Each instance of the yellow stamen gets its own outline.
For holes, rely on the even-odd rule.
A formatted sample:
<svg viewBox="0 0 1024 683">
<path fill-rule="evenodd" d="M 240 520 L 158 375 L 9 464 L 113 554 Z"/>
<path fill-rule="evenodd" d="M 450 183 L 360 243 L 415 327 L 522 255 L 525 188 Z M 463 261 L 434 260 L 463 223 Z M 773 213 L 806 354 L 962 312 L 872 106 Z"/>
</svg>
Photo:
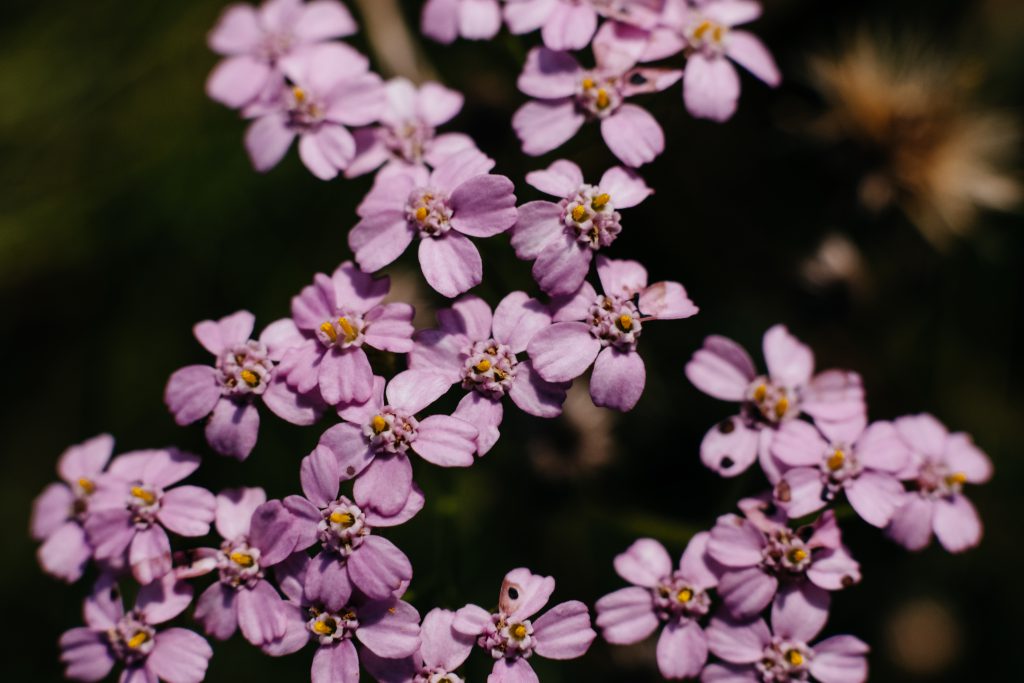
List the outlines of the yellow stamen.
<svg viewBox="0 0 1024 683">
<path fill-rule="evenodd" d="M 767 394 L 767 386 L 764 384 L 760 384 L 755 390 L 753 394 L 753 398 L 755 402 L 760 402 L 764 400 Z"/>
<path fill-rule="evenodd" d="M 781 419 L 787 413 L 789 405 L 789 400 L 785 397 L 781 397 L 776 403 L 775 407 L 775 411 L 776 417 Z"/>
<path fill-rule="evenodd" d="M 354 524 L 355 518 L 351 513 L 336 511 L 331 513 L 329 518 L 332 523 L 340 525 L 347 529 Z"/>
<path fill-rule="evenodd" d="M 493 372 L 494 376 L 498 381 L 502 381 L 508 376 L 507 373 L 499 369 L 495 368 Z"/>
<path fill-rule="evenodd" d="M 344 332 L 346 337 L 346 341 L 350 342 L 356 339 L 358 332 L 345 317 L 339 317 L 338 323 Z"/>
<path fill-rule="evenodd" d="M 333 622 L 329 623 L 325 621 L 318 621 L 313 624 L 312 629 L 315 632 L 321 635 L 329 635 L 334 633 L 335 629 Z"/>
<path fill-rule="evenodd" d="M 714 41 L 718 43 L 722 41 L 724 34 L 724 28 L 720 25 L 716 25 L 713 30 L 712 35 Z"/>
<path fill-rule="evenodd" d="M 388 613 L 393 615 L 397 613 L 397 609 L 395 607 L 391 607 L 387 609 Z"/>
<path fill-rule="evenodd" d="M 790 551 L 789 555 L 789 559 L 792 564 L 799 564 L 806 560 L 809 556 L 807 551 L 801 548 L 797 548 Z"/>
<path fill-rule="evenodd" d="M 487 359 L 483 359 L 474 366 L 476 371 L 480 373 L 484 373 L 491 369 L 491 362 Z"/>
<path fill-rule="evenodd" d="M 846 457 L 843 451 L 837 448 L 832 455 L 827 459 L 826 464 L 831 471 L 837 471 L 844 465 Z"/>
<path fill-rule="evenodd" d="M 330 322 L 325 322 L 320 325 L 320 330 L 326 334 L 329 339 L 333 342 L 337 342 L 337 333 L 332 323 Z"/>
<path fill-rule="evenodd" d="M 591 78 L 588 77 L 583 79 L 582 83 L 582 87 L 586 90 L 592 89 L 595 85 L 595 81 Z"/>
<path fill-rule="evenodd" d="M 713 25 L 711 21 L 705 20 L 694 29 L 694 37 L 699 40 L 702 39 L 707 32 L 712 29 Z"/>
<path fill-rule="evenodd" d="M 522 624 L 516 624 L 510 629 L 510 633 L 515 639 L 520 640 L 524 639 L 527 635 L 527 631 L 526 627 Z"/>
<path fill-rule="evenodd" d="M 947 485 L 951 486 L 958 485 L 962 485 L 967 482 L 967 478 L 964 472 L 956 472 L 946 477 L 946 481 Z"/>
<path fill-rule="evenodd" d="M 134 486 L 129 490 L 132 496 L 141 500 L 147 505 L 153 505 L 156 500 L 155 494 L 138 486 Z"/>
<path fill-rule="evenodd" d="M 799 666 L 803 664 L 804 658 L 802 654 L 796 650 L 789 650 L 785 655 L 788 662 L 793 666 Z"/>
<path fill-rule="evenodd" d="M 293 96 L 298 104 L 303 103 L 306 99 L 306 94 L 304 90 L 298 86 L 294 86 L 292 89 Z"/>
<path fill-rule="evenodd" d="M 597 91 L 596 105 L 599 109 L 603 109 L 607 108 L 610 104 L 610 98 L 607 91 L 602 88 Z"/>
<path fill-rule="evenodd" d="M 256 387 L 259 383 L 259 378 L 253 371 L 246 369 L 240 373 L 241 378 L 251 387 Z"/>
<path fill-rule="evenodd" d="M 421 223 L 425 221 L 429 213 L 428 209 L 423 206 L 416 208 L 415 215 L 416 219 Z"/>
<path fill-rule="evenodd" d="M 371 423 L 371 427 L 375 434 L 379 434 L 384 431 L 387 427 L 387 422 L 384 417 L 380 415 L 377 415 L 372 418 Z"/>
<path fill-rule="evenodd" d="M 127 641 L 127 646 L 131 649 L 138 649 L 150 639 L 147 633 L 140 631 Z"/>
<path fill-rule="evenodd" d="M 88 478 L 83 477 L 78 479 L 78 484 L 81 489 L 87 494 L 92 494 L 95 490 L 95 484 Z"/>
<path fill-rule="evenodd" d="M 623 331 L 628 332 L 633 328 L 633 321 L 630 315 L 626 314 L 622 314 L 618 319 L 618 325 Z"/>
<path fill-rule="evenodd" d="M 611 199 L 610 194 L 606 193 L 602 193 L 593 199 L 591 206 L 595 210 L 600 210 L 606 206 Z"/>
<path fill-rule="evenodd" d="M 585 218 L 586 214 L 586 208 L 582 205 L 578 205 L 573 208 L 571 213 L 573 220 L 577 222 L 581 222 Z"/>
<path fill-rule="evenodd" d="M 253 557 L 247 554 L 235 551 L 231 553 L 229 557 L 231 561 L 240 566 L 247 568 L 252 567 L 255 563 Z"/>
<path fill-rule="evenodd" d="M 677 600 L 681 603 L 686 603 L 690 601 L 693 597 L 693 593 L 689 588 L 684 588 L 677 593 Z"/>
</svg>

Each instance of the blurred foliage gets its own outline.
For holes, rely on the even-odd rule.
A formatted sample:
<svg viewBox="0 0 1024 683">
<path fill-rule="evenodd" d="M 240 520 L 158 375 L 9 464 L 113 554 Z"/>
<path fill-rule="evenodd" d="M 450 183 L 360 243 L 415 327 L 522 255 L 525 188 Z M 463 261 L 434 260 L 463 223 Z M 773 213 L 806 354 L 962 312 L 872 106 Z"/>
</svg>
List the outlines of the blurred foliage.
<svg viewBox="0 0 1024 683">
<path fill-rule="evenodd" d="M 910 556 L 863 525 L 846 523 L 847 542 L 864 565 L 864 583 L 836 598 L 828 632 L 854 632 L 874 645 L 873 681 L 1018 680 L 1015 650 L 1024 599 L 1017 514 L 1022 476 L 1024 234 L 1020 216 L 986 215 L 974 234 L 939 253 L 896 211 L 873 214 L 858 207 L 857 188 L 866 160 L 854 146 L 827 145 L 804 134 L 821 102 L 808 83 L 806 61 L 866 25 L 932 37 L 951 54 L 985 66 L 987 103 L 1012 113 L 1024 102 L 1024 7 L 1014 1 L 924 0 L 823 3 L 810 0 L 774 0 L 755 27 L 778 57 L 788 82 L 775 92 L 745 76 L 740 113 L 723 127 L 687 117 L 676 90 L 646 100 L 666 129 L 669 149 L 643 173 L 658 195 L 629 212 L 614 255 L 642 259 L 654 278 L 682 280 L 703 312 L 691 321 L 650 324 L 641 346 L 650 379 L 639 408 L 615 422 L 617 458 L 572 480 L 549 480 L 531 466 L 526 444 L 543 437 L 572 453 L 575 436 L 562 425 L 508 413 L 500 444 L 474 468 L 462 472 L 416 467 L 429 504 L 415 520 L 389 534 L 411 557 L 417 572 L 410 597 L 422 613 L 434 605 L 493 604 L 504 571 L 521 564 L 557 577 L 556 599 L 594 600 L 621 585 L 610 562 L 637 535 L 657 535 L 677 554 L 688 537 L 762 484 L 754 475 L 723 482 L 700 466 L 696 453 L 704 431 L 730 410 L 687 384 L 682 365 L 707 333 L 724 333 L 756 351 L 764 328 L 781 320 L 816 349 L 820 367 L 849 367 L 863 372 L 874 419 L 925 410 L 972 434 L 997 464 L 993 483 L 970 492 L 986 522 L 986 540 L 977 551 L 952 558 L 936 548 Z M 57 636 L 77 623 L 85 586 L 67 588 L 39 573 L 26 531 L 31 500 L 54 476 L 55 459 L 65 446 L 105 430 L 117 435 L 119 451 L 173 443 L 208 455 L 200 425 L 178 430 L 161 403 L 164 381 L 175 368 L 208 359 L 189 333 L 193 322 L 248 307 L 263 325 L 286 313 L 289 300 L 311 277 L 349 257 L 344 236 L 370 180 L 318 182 L 291 155 L 267 176 L 252 173 L 242 147 L 243 122 L 204 97 L 203 82 L 215 60 L 204 41 L 223 4 L 214 0 L 166 2 L 7 0 L 0 35 L 0 304 L 7 393 L 0 428 L 6 439 L 0 477 L 0 513 L 5 518 L 4 611 L 29 623 L 9 634 L 5 681 L 58 681 Z M 521 155 L 508 119 L 521 100 L 514 78 L 532 40 L 502 36 L 491 44 L 424 45 L 436 71 L 467 96 L 467 107 L 453 125 L 469 132 L 514 180 L 560 156 L 575 159 L 592 178 L 613 161 L 592 126 L 557 153 L 535 160 Z M 263 485 L 273 497 L 298 490 L 297 462 L 314 444 L 322 428 L 300 430 L 267 417 L 251 461 L 241 464 L 210 455 L 195 480 L 211 487 Z M 897 666 L 887 624 L 908 599 L 934 600 L 959 624 L 960 653 L 944 670 L 918 679 Z M 599 641 L 583 661 L 537 665 L 544 682 L 656 680 L 650 648 L 612 648 Z M 272 661 L 237 639 L 217 646 L 209 681 L 303 680 L 312 652 Z M 808 284 L 801 265 L 832 231 L 844 235 L 859 253 L 863 286 Z M 511 288 L 530 288 L 529 264 L 516 261 L 504 237 L 481 241 L 486 277 L 478 292 L 493 304 Z M 477 652 L 468 680 L 483 680 L 489 662 Z M 418 2 L 407 0 L 407 19 L 415 21 Z M 536 198 L 523 183 L 520 199 Z"/>
</svg>

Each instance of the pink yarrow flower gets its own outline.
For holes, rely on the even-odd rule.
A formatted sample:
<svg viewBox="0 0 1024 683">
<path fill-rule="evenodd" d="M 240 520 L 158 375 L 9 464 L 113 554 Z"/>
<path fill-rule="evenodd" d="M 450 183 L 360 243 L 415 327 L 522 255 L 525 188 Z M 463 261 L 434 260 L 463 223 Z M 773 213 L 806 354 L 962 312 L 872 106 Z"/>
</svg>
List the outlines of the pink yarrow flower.
<svg viewBox="0 0 1024 683">
<path fill-rule="evenodd" d="M 191 603 L 193 592 L 188 584 L 177 581 L 172 574 L 140 588 L 134 610 L 125 612 L 119 591 L 109 576 L 100 579 L 84 605 L 84 618 L 87 625 L 66 632 L 60 637 L 61 661 L 65 666 L 65 676 L 72 680 L 90 682 L 104 680 L 119 661 L 124 667 L 120 679 L 121 683 L 155 682 L 162 680 L 172 683 L 198 683 L 203 680 L 213 651 L 206 640 L 191 630 L 174 627 L 158 631 L 155 627 L 181 614 Z"/>
<path fill-rule="evenodd" d="M 421 644 L 419 650 L 409 657 L 398 659 L 383 658 L 366 649 L 361 653 L 361 661 L 371 675 L 382 683 L 464 683 L 464 679 L 454 672 L 467 660 L 475 640 L 455 632 L 452 627 L 455 617 L 452 611 L 436 608 L 424 615 L 420 633 Z"/>
<path fill-rule="evenodd" d="M 689 318 L 699 311 L 688 297 L 684 287 L 676 282 L 664 281 L 648 285 L 647 271 L 636 261 L 614 260 L 598 255 L 597 270 L 605 294 L 600 295 L 586 282 L 573 297 L 553 302 L 554 324 L 536 334 L 528 345 L 528 351 L 538 375 L 550 382 L 565 382 L 581 376 L 592 364 L 594 368 L 590 384 L 590 393 L 595 405 L 627 411 L 633 408 L 643 392 L 646 379 L 645 365 L 635 349 L 644 323 L 652 321 Z"/>
<path fill-rule="evenodd" d="M 780 426 L 802 414 L 810 416 L 819 427 L 842 424 L 848 421 L 863 424 L 866 412 L 861 378 L 857 373 L 831 369 L 814 375 L 814 356 L 810 349 L 790 334 L 785 325 L 775 325 L 764 334 L 763 351 L 768 370 L 768 374 L 758 374 L 748 353 L 732 340 L 719 336 L 708 337 L 686 366 L 686 376 L 701 391 L 718 399 L 740 403 L 740 414 L 724 420 L 710 429 L 701 443 L 701 459 L 706 466 L 726 477 L 736 476 L 746 470 L 760 456 L 763 469 L 774 485 L 779 479 L 779 468 L 771 459 L 771 441 Z"/>
<path fill-rule="evenodd" d="M 436 83 L 428 82 L 418 87 L 405 78 L 393 78 L 385 84 L 386 101 L 380 116 L 380 125 L 354 131 L 357 148 L 356 157 L 346 170 L 346 177 L 354 177 L 371 172 L 382 166 L 380 173 L 385 174 L 413 166 L 435 168 L 447 158 L 466 149 L 476 149 L 475 141 L 463 133 L 436 134 L 436 129 L 456 116 L 462 108 L 464 98 L 462 94 Z"/>
<path fill-rule="evenodd" d="M 820 430 L 803 420 L 791 420 L 779 428 L 772 441 L 772 453 L 784 468 L 781 480 L 775 486 L 774 498 L 791 518 L 799 518 L 818 511 L 834 501 L 842 492 L 860 517 L 876 527 L 885 527 L 904 500 L 904 488 L 896 475 L 906 467 L 910 453 L 891 422 L 876 422 L 868 426 L 857 420 L 841 423 L 822 423 Z"/>
<path fill-rule="evenodd" d="M 572 138 L 587 120 L 600 121 L 602 137 L 612 152 L 627 166 L 638 167 L 651 161 L 663 152 L 665 143 L 663 130 L 653 116 L 642 108 L 625 100 L 636 95 L 664 90 L 679 80 L 683 72 L 675 70 L 635 68 L 619 59 L 606 59 L 601 52 L 596 54 L 597 66 L 593 69 L 585 69 L 570 54 L 536 47 L 529 54 L 517 84 L 522 92 L 536 99 L 521 106 L 514 114 L 512 124 L 526 154 L 536 156 L 553 150 Z"/>
<path fill-rule="evenodd" d="M 561 660 L 578 658 L 584 655 L 597 635 L 591 627 L 588 608 L 583 602 L 569 601 L 554 606 L 534 622 L 530 618 L 546 605 L 556 585 L 553 578 L 532 574 L 527 568 L 517 568 L 505 575 L 499 596 L 498 611 L 493 614 L 476 605 L 468 605 L 457 611 L 452 629 L 460 635 L 477 639 L 477 644 L 491 655 L 495 661 L 488 681 L 492 683 L 537 683 L 539 679 L 527 660 L 534 654 L 547 658 Z"/>
<path fill-rule="evenodd" d="M 421 331 L 415 336 L 416 343 L 408 358 L 410 369 L 436 372 L 450 385 L 459 383 L 467 392 L 453 415 L 477 427 L 476 451 L 481 455 L 486 454 L 497 440 L 503 415 L 502 398 L 507 395 L 523 411 L 539 417 L 551 418 L 560 414 L 569 384 L 546 382 L 536 373 L 529 359 L 518 359 L 536 333 L 551 324 L 551 317 L 545 306 L 521 292 L 513 292 L 504 298 L 492 312 L 487 303 L 473 295 L 465 295 L 454 302 L 452 307 L 438 312 L 439 329 Z"/>
<path fill-rule="evenodd" d="M 524 34 L 540 29 L 545 46 L 553 50 L 579 50 L 589 45 L 597 29 L 598 17 L 605 17 L 641 27 L 651 27 L 656 24 L 663 10 L 665 0 L 507 0 L 504 11 L 505 21 L 513 34 Z"/>
<path fill-rule="evenodd" d="M 283 637 L 263 646 L 264 652 L 273 656 L 282 656 L 296 652 L 312 641 L 316 646 L 311 668 L 311 683 L 358 683 L 360 679 L 360 661 L 370 653 L 378 658 L 396 660 L 412 656 L 420 647 L 419 614 L 412 605 L 395 597 L 372 601 L 356 594 L 338 603 L 326 601 L 314 593 L 310 594 L 308 587 L 316 582 L 307 576 L 315 573 L 317 560 L 312 560 L 303 553 L 298 553 L 276 571 L 282 590 L 289 598 L 286 605 L 287 629 Z M 356 641 L 362 646 L 358 651 Z"/>
<path fill-rule="evenodd" d="M 95 490 L 90 500 L 90 511 L 84 525 L 96 559 L 102 561 L 117 561 L 127 552 L 127 561 L 136 580 L 142 584 L 148 584 L 169 572 L 172 566 L 170 542 L 165 529 L 182 536 L 197 537 L 207 535 L 215 510 L 215 496 L 207 490 L 196 486 L 171 486 L 193 473 L 200 465 L 200 457 L 171 449 L 133 452 L 122 455 L 112 461 L 106 474 L 96 480 Z"/>
<path fill-rule="evenodd" d="M 224 540 L 218 548 L 201 548 L 186 552 L 187 564 L 175 569 L 175 575 L 181 578 L 192 578 L 216 571 L 218 580 L 204 591 L 197 602 L 195 617 L 209 635 L 219 640 L 228 640 L 240 626 L 244 638 L 258 646 L 284 635 L 286 626 L 281 597 L 267 579 L 267 571 L 290 556 L 299 538 L 291 513 L 278 501 L 267 502 L 264 490 L 257 488 L 243 488 L 224 491 L 216 497 L 215 527 Z"/>
<path fill-rule="evenodd" d="M 114 440 L 110 435 L 103 434 L 71 447 L 64 451 L 58 462 L 57 470 L 62 481 L 49 484 L 34 501 L 30 526 L 32 537 L 42 543 L 37 552 L 37 558 L 44 571 L 69 583 L 75 582 L 81 577 L 93 551 L 83 526 L 89 513 L 91 496 L 113 452 Z"/>
<path fill-rule="evenodd" d="M 597 185 L 585 184 L 580 168 L 571 161 L 557 160 L 547 169 L 530 173 L 526 176 L 527 182 L 542 192 L 559 198 L 560 202 L 540 201 L 530 202 L 520 207 L 517 223 L 513 229 L 511 243 L 518 257 L 525 260 L 535 260 L 532 273 L 542 290 L 552 296 L 570 295 L 577 291 L 585 279 L 595 252 L 611 245 L 622 231 L 618 210 L 635 206 L 654 193 L 634 171 L 617 166 L 606 171 Z"/>
<path fill-rule="evenodd" d="M 243 4 L 230 5 L 223 13 L 208 37 L 210 49 L 226 57 L 212 70 L 206 85 L 207 94 L 213 99 L 232 108 L 243 107 L 267 91 L 276 89 L 282 80 L 278 65 L 281 60 L 312 45 L 354 34 L 358 28 L 351 15 L 343 4 L 334 0 L 316 0 L 306 3 L 299 0 L 266 0 L 259 9 Z"/>
<path fill-rule="evenodd" d="M 766 515 L 753 501 L 743 501 L 740 506 L 746 510 L 746 517 L 731 514 L 723 515 L 711 531 L 707 546 L 708 555 L 722 567 L 717 590 L 724 604 L 733 615 L 741 619 L 755 616 L 774 601 L 777 606 L 789 601 L 800 602 L 806 611 L 827 613 L 830 600 L 829 592 L 849 587 L 859 582 L 861 577 L 858 564 L 841 543 L 841 532 L 832 511 L 826 511 L 812 524 L 793 530 L 773 516 Z"/>
<path fill-rule="evenodd" d="M 708 533 L 702 532 L 692 538 L 680 560 L 678 569 L 673 570 L 671 558 L 663 546 L 653 539 L 640 539 L 615 558 L 614 566 L 619 576 L 635 585 L 604 596 L 596 603 L 597 623 L 606 641 L 616 644 L 632 644 L 647 639 L 663 622 L 665 626 L 659 637 L 656 653 L 659 670 L 665 679 L 695 678 L 704 667 L 708 655 L 707 639 L 700 622 L 709 613 L 711 606 L 709 591 L 717 585 L 717 576 L 706 551 Z"/>
<path fill-rule="evenodd" d="M 433 40 L 446 44 L 454 42 L 459 36 L 471 40 L 489 40 L 497 34 L 501 27 L 501 12 L 498 0 L 426 0 L 421 13 L 421 31 Z"/>
<path fill-rule="evenodd" d="M 349 166 L 356 154 L 356 143 L 348 127 L 369 125 L 377 121 L 383 108 L 385 95 L 381 78 L 368 70 L 368 59 L 354 49 L 341 43 L 329 43 L 310 48 L 281 60 L 280 67 L 288 81 L 266 101 L 257 102 L 248 108 L 244 114 L 255 119 L 246 132 L 245 145 L 255 170 L 265 172 L 279 164 L 295 137 L 299 137 L 299 156 L 309 171 L 322 180 L 330 180 Z"/>
<path fill-rule="evenodd" d="M 278 321 L 267 328 L 257 340 L 251 338 L 255 317 L 245 310 L 215 321 L 202 321 L 193 328 L 196 338 L 216 359 L 214 366 L 193 365 L 182 368 L 170 376 L 165 392 L 164 399 L 179 425 L 188 425 L 209 415 L 205 430 L 207 441 L 214 450 L 224 455 L 245 460 L 257 442 L 260 418 L 255 402 L 260 399 L 271 411 L 292 424 L 311 425 L 319 419 L 325 407 L 317 394 L 300 394 L 289 386 L 275 371 L 276 364 L 292 346 L 303 341 L 300 336 L 291 333 L 290 321 Z"/>
<path fill-rule="evenodd" d="M 824 627 L 828 613 L 809 611 L 800 602 L 788 602 L 774 607 L 771 614 L 772 628 L 762 619 L 743 622 L 724 614 L 715 615 L 707 629 L 709 649 L 724 662 L 707 666 L 701 676 L 702 683 L 794 683 L 812 681 L 824 683 L 862 683 L 867 680 L 868 666 L 866 658 L 869 648 L 863 641 L 848 635 L 836 636 L 811 644 Z"/>
<path fill-rule="evenodd" d="M 348 242 L 361 268 L 367 272 L 373 272 L 391 263 L 401 255 L 415 238 L 419 239 L 418 256 L 423 275 L 432 288 L 447 297 L 454 297 L 481 283 L 483 270 L 481 257 L 476 247 L 467 237 L 491 237 L 512 228 L 516 220 L 514 185 L 507 177 L 489 174 L 495 162 L 475 149 L 467 149 L 447 158 L 429 174 L 421 167 L 414 167 L 404 172 L 378 177 L 373 187 L 357 209 L 360 220 L 349 233 Z"/>
<path fill-rule="evenodd" d="M 375 279 L 346 260 L 329 276 L 319 273 L 315 276 L 313 284 L 306 287 L 291 301 L 292 321 L 275 324 L 275 332 L 279 339 L 289 338 L 290 350 L 282 357 L 278 369 L 289 385 L 304 395 L 316 389 L 325 402 L 332 405 L 366 402 L 373 392 L 373 373 L 363 345 L 394 353 L 407 353 L 412 347 L 414 307 L 404 303 L 381 303 L 390 290 L 390 278 Z"/>
<path fill-rule="evenodd" d="M 417 420 L 415 416 L 447 392 L 452 384 L 443 376 L 432 371 L 408 370 L 394 376 L 385 386 L 383 378 L 376 378 L 374 394 L 365 404 L 346 407 L 338 411 L 344 421 L 324 431 L 312 456 L 316 458 L 321 450 L 331 453 L 336 460 L 341 480 L 356 478 L 354 492 L 357 499 L 371 504 L 384 515 L 396 515 L 406 507 L 410 496 L 414 494 L 412 465 L 408 454 L 410 450 L 429 462 L 444 467 L 464 467 L 473 464 L 478 429 L 460 418 L 446 415 L 431 415 Z"/>
<path fill-rule="evenodd" d="M 912 483 L 912 490 L 907 493 L 904 504 L 897 510 L 887 531 L 888 536 L 910 550 L 921 550 L 929 544 L 933 533 L 948 552 L 959 553 L 979 544 L 984 530 L 976 509 L 963 492 L 964 485 L 986 483 L 994 473 L 992 463 L 966 433 L 950 433 L 936 418 L 927 414 L 902 417 L 895 421 L 896 428 L 911 454 L 909 464 L 898 476 Z"/>
</svg>

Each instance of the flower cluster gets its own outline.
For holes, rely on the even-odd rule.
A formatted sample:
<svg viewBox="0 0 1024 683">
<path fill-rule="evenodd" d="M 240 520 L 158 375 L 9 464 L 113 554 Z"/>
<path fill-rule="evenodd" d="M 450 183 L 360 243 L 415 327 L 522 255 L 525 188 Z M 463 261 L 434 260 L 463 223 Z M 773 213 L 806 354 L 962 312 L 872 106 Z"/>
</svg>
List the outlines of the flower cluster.
<svg viewBox="0 0 1024 683">
<path fill-rule="evenodd" d="M 440 85 L 380 80 L 360 53 L 336 39 L 354 34 L 357 24 L 338 0 L 268 0 L 260 7 L 228 7 L 210 36 L 211 48 L 225 56 L 206 83 L 210 96 L 252 120 L 245 142 L 255 168 L 266 171 L 280 160 L 297 135 L 301 161 L 319 179 L 376 173 L 347 240 L 355 258 L 315 277 L 292 298 L 290 313 L 255 334 L 255 317 L 246 310 L 195 325 L 193 334 L 215 361 L 180 368 L 166 384 L 165 403 L 179 426 L 205 421 L 205 440 L 219 454 L 245 460 L 257 446 L 262 403 L 272 414 L 294 425 L 319 428 L 320 438 L 298 467 L 299 494 L 271 501 L 259 487 L 213 491 L 179 483 L 200 468 L 200 457 L 171 448 L 135 451 L 113 458 L 114 440 L 105 434 L 68 449 L 58 462 L 59 477 L 35 502 L 32 525 L 42 569 L 68 582 L 79 581 L 93 561 L 99 576 L 83 610 L 86 626 L 66 632 L 59 642 L 69 679 L 99 681 L 120 663 L 123 681 L 201 682 L 213 652 L 206 638 L 184 628 L 157 629 L 191 605 L 195 581 L 209 577 L 192 614 L 209 639 L 226 640 L 238 632 L 267 656 L 289 656 L 312 642 L 312 683 L 356 683 L 362 669 L 384 683 L 462 683 L 458 671 L 477 644 L 493 659 L 492 682 L 537 682 L 531 656 L 562 660 L 583 657 L 596 637 L 585 602 L 562 602 L 535 619 L 555 591 L 555 580 L 518 567 L 504 576 L 495 613 L 471 604 L 454 611 L 435 606 L 423 617 L 405 597 L 415 575 L 411 559 L 388 538 L 390 529 L 413 520 L 428 502 L 414 478 L 419 459 L 442 468 L 471 467 L 498 442 L 506 402 L 535 417 L 557 418 L 573 381 L 591 369 L 590 394 L 595 406 L 630 411 L 642 397 L 647 370 L 637 347 L 645 324 L 693 317 L 698 310 L 679 281 L 651 281 L 643 264 L 608 256 L 628 220 L 621 213 L 654 194 L 634 168 L 652 160 L 665 146 L 658 121 L 625 98 L 665 89 L 683 78 L 686 105 L 697 115 L 728 119 L 739 92 L 731 58 L 772 84 L 779 76 L 758 40 L 732 27 L 758 17 L 759 4 L 744 0 L 506 0 L 503 18 L 514 34 L 541 29 L 545 46 L 532 50 L 518 85 L 536 100 L 523 106 L 512 121 L 530 155 L 557 148 L 588 119 L 600 119 L 605 142 L 621 161 L 589 184 L 577 164 L 564 159 L 527 175 L 526 183 L 550 198 L 519 203 L 514 184 L 466 135 L 434 131 L 459 113 L 463 96 Z M 780 325 L 765 333 L 763 375 L 740 346 L 723 337 L 709 337 L 684 370 L 698 389 L 741 407 L 710 430 L 701 446 L 701 460 L 723 476 L 736 476 L 758 461 L 771 487 L 692 539 L 676 568 L 660 542 L 642 538 L 615 559 L 615 570 L 632 585 L 597 600 L 597 623 L 610 643 L 637 643 L 663 625 L 656 652 L 666 679 L 857 682 L 867 678 L 866 645 L 850 635 L 815 641 L 826 624 L 831 595 L 860 581 L 860 567 L 844 544 L 836 513 L 844 498 L 859 516 L 911 550 L 927 546 L 933 532 L 948 550 L 959 553 L 980 541 L 981 523 L 962 489 L 991 477 L 991 463 L 970 441 L 925 415 L 869 424 L 859 375 L 835 369 L 815 374 L 813 353 Z M 498 0 L 429 0 L 423 8 L 424 32 L 439 40 L 494 37 L 503 19 Z M 493 306 L 470 291 L 484 280 L 482 258 L 474 242 L 504 233 L 519 259 L 529 260 L 540 294 L 514 290 Z M 415 329 L 413 306 L 390 298 L 390 279 L 377 274 L 415 242 L 424 280 L 449 302 L 432 329 Z M 131 580 L 140 585 L 135 609 L 125 612 L 116 584 Z M 567 52 L 592 45 L 598 67 L 586 70 Z M 637 65 L 686 54 L 686 71 Z M 460 399 L 451 415 L 432 406 L 453 391 Z M 220 541 L 172 547 L 208 534 L 213 525 Z"/>
</svg>

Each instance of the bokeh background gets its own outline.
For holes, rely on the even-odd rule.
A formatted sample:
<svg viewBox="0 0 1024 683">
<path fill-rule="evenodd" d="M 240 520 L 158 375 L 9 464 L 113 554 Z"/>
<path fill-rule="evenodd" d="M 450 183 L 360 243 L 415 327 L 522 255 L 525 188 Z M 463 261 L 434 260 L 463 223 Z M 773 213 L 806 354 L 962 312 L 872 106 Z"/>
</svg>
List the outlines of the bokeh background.
<svg viewBox="0 0 1024 683">
<path fill-rule="evenodd" d="M 417 572 L 409 598 L 425 613 L 433 605 L 493 604 L 503 572 L 524 564 L 558 579 L 555 599 L 593 600 L 620 586 L 610 561 L 639 535 L 656 536 L 677 555 L 688 538 L 763 484 L 756 474 L 725 482 L 704 469 L 697 458 L 701 436 L 729 407 L 697 392 L 682 376 L 685 362 L 707 333 L 727 334 L 756 352 L 763 329 L 780 320 L 815 348 L 819 364 L 863 372 L 873 419 L 929 410 L 953 428 L 970 432 L 995 461 L 997 477 L 971 493 L 987 524 L 983 545 L 969 554 L 951 557 L 936 547 L 911 555 L 850 519 L 845 539 L 863 564 L 864 582 L 836 598 L 828 633 L 854 632 L 872 644 L 872 681 L 1020 681 L 1019 646 L 1024 598 L 1019 507 L 1022 479 L 1024 228 L 1017 205 L 1020 143 L 1015 134 L 1024 94 L 1024 4 L 1010 0 L 767 0 L 764 19 L 753 25 L 778 58 L 786 83 L 774 92 L 745 76 L 739 115 L 723 126 L 688 118 L 676 89 L 645 100 L 667 130 L 668 151 L 643 172 L 658 194 L 629 213 L 615 255 L 642 259 L 655 279 L 679 279 L 703 310 L 695 319 L 649 325 L 641 345 L 650 378 L 638 409 L 623 417 L 590 407 L 584 390 L 575 393 L 562 421 L 533 420 L 509 410 L 499 446 L 469 471 L 416 468 L 429 504 L 415 520 L 389 535 L 412 557 Z M 174 368 L 208 359 L 189 333 L 194 322 L 248 308 L 265 324 L 287 313 L 290 298 L 318 271 L 329 271 L 349 255 L 344 236 L 370 180 L 319 182 L 291 155 L 267 176 L 252 172 L 242 147 L 243 121 L 203 96 L 204 79 L 216 60 L 204 40 L 223 6 L 220 1 L 7 0 L 0 29 L 0 339 L 4 364 L 0 509 L 3 520 L 2 600 L 6 622 L 4 681 L 59 681 L 56 640 L 78 622 L 85 585 L 67 587 L 40 574 L 27 531 L 31 500 L 52 478 L 62 448 L 105 430 L 117 435 L 119 451 L 173 443 L 209 456 L 195 479 L 208 486 L 263 485 L 273 497 L 298 490 L 298 464 L 328 423 L 304 431 L 265 417 L 257 449 L 245 464 L 210 455 L 199 425 L 177 429 L 161 402 L 164 383 Z M 514 79 L 534 36 L 440 47 L 415 38 L 419 2 L 368 0 L 370 29 L 353 40 L 387 75 L 396 69 L 435 74 L 468 97 L 453 127 L 469 131 L 513 180 L 564 155 L 595 177 L 613 161 L 593 127 L 547 159 L 522 156 L 508 121 L 521 101 Z M 653 644 L 614 649 L 599 641 L 583 661 L 537 665 L 543 681 L 654 681 Z M 304 680 L 312 652 L 272 661 L 237 639 L 217 646 L 208 681 Z M 530 287 L 529 271 L 501 237 L 480 242 L 487 277 L 478 292 L 493 304 L 508 290 Z M 422 286 L 410 253 L 390 270 L 403 294 L 422 304 L 421 325 L 429 325 L 438 298 Z M 470 680 L 483 680 L 490 662 L 478 652 L 468 669 Z M 403 18 L 418 44 L 404 43 Z M 520 199 L 536 198 L 524 183 Z"/>
</svg>

